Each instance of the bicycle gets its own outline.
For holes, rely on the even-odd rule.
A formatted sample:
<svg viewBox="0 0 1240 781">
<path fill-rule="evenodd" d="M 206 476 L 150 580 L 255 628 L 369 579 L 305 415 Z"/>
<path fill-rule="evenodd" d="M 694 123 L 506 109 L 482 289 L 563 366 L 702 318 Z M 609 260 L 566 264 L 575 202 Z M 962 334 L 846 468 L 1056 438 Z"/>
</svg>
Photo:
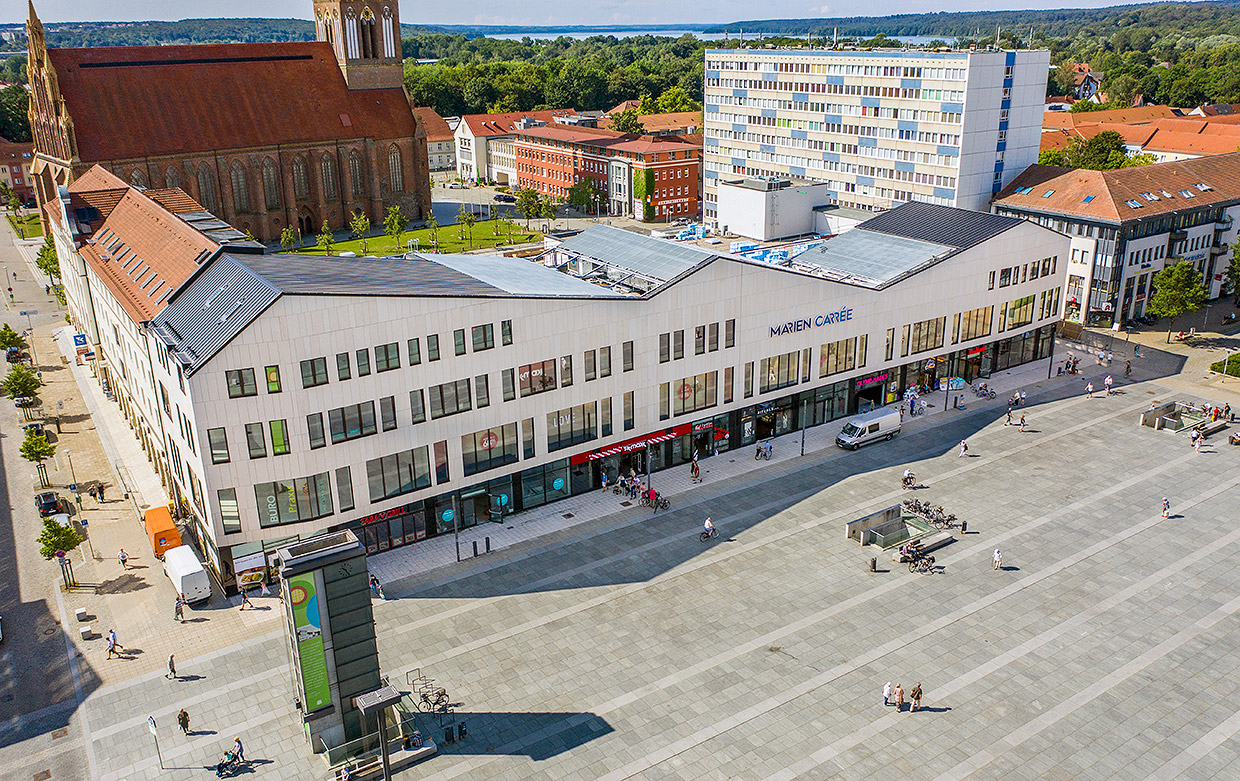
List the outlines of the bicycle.
<svg viewBox="0 0 1240 781">
<path fill-rule="evenodd" d="M 718 532 L 717 528 L 712 528 L 708 531 L 702 531 L 699 535 L 699 539 L 701 542 L 705 542 L 709 539 L 718 536 Z"/>
<path fill-rule="evenodd" d="M 417 705 L 420 711 L 430 713 L 442 708 L 446 708 L 449 703 L 449 698 L 445 689 L 441 688 L 421 692 Z"/>
<path fill-rule="evenodd" d="M 651 507 L 658 510 L 665 510 L 670 508 L 670 501 L 667 499 L 661 496 L 656 497 L 653 501 L 647 496 L 643 495 L 640 500 L 641 505 L 645 507 Z"/>
<path fill-rule="evenodd" d="M 932 556 L 921 556 L 909 562 L 908 567 L 910 573 L 928 573 L 933 570 L 935 563 L 935 558 Z"/>
</svg>

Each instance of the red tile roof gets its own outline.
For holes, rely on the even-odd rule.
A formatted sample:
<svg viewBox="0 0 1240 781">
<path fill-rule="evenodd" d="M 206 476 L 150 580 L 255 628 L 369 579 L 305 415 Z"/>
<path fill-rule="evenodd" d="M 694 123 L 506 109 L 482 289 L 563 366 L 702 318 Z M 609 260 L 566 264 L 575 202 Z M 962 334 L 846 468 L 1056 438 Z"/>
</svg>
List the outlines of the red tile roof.
<svg viewBox="0 0 1240 781">
<path fill-rule="evenodd" d="M 452 131 L 447 122 L 430 107 L 415 107 L 413 111 L 418 123 L 424 128 L 428 142 L 435 142 L 452 141 L 454 136 Z"/>
<path fill-rule="evenodd" d="M 1205 133 L 1181 133 L 1163 130 L 1158 130 L 1144 146 L 1145 151 L 1168 152 L 1201 155 L 1218 155 L 1240 150 L 1240 138 L 1232 135 Z"/>
<path fill-rule="evenodd" d="M 607 112 L 605 112 L 609 115 L 617 114 L 629 109 L 640 110 L 641 101 L 636 99 L 629 99 L 621 102 Z"/>
<path fill-rule="evenodd" d="M 1043 112 L 1043 127 L 1047 129 L 1054 128 L 1072 128 L 1082 124 L 1112 123 L 1119 124 L 1146 124 L 1160 117 L 1168 117 L 1179 116 L 1172 107 L 1161 105 L 1130 108 L 1084 112 Z"/>
<path fill-rule="evenodd" d="M 1240 152 L 1109 171 L 1097 171 L 1033 165 L 1016 177 L 994 200 L 996 206 L 1054 215 L 1090 218 L 1111 223 L 1119 223 L 1219 203 L 1240 201 Z M 1129 206 L 1128 201 L 1137 202 L 1137 207 Z M 1146 193 L 1152 194 L 1155 200 L 1145 197 Z"/>
<path fill-rule="evenodd" d="M 34 146 L 32 142 L 21 143 L 17 142 L 12 142 L 0 137 L 0 162 L 9 165 L 29 165 L 33 159 L 33 150 Z"/>
<path fill-rule="evenodd" d="M 556 125 L 547 125 L 517 131 L 517 138 L 541 139 L 593 146 L 607 149 L 633 152 L 643 154 L 667 151 L 677 151 L 692 147 L 701 147 L 700 139 L 695 145 L 693 138 L 681 136 L 655 136 L 626 134 L 599 128 L 585 128 Z"/>
<path fill-rule="evenodd" d="M 510 135 L 515 132 L 514 123 L 524 119 L 531 119 L 551 124 L 556 116 L 569 116 L 575 114 L 575 110 L 566 108 L 521 112 L 463 115 L 461 120 L 475 137 Z"/>
<path fill-rule="evenodd" d="M 362 137 L 383 139 L 413 136 L 414 123 L 407 99 L 401 89 L 348 90 L 330 45 L 322 42 L 206 44 L 176 46 L 51 49 L 47 52 L 73 120 L 81 160 L 89 162 L 256 147 L 285 143 L 310 143 Z"/>
<path fill-rule="evenodd" d="M 169 294 L 183 283 L 197 268 L 202 259 L 219 245 L 178 217 L 146 194 L 130 187 L 117 203 L 102 225 L 80 249 L 82 255 L 134 322 L 146 322 L 161 311 Z"/>
<path fill-rule="evenodd" d="M 657 114 L 639 115 L 638 119 L 647 133 L 658 133 L 691 128 L 701 128 L 703 124 L 703 113 L 698 111 Z M 600 122 L 600 127 L 611 129 L 611 120 L 609 116 Z"/>
</svg>

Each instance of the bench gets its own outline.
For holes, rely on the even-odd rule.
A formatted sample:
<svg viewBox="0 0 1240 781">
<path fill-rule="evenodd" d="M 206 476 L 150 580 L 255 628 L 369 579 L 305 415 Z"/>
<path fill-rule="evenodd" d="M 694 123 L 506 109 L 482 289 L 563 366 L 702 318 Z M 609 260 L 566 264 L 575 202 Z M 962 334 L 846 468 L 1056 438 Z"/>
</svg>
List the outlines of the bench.
<svg viewBox="0 0 1240 781">
<path fill-rule="evenodd" d="M 341 781 L 344 777 L 344 770 L 348 768 L 350 781 L 360 781 L 374 774 L 382 775 L 382 757 L 377 755 L 369 757 L 350 761 L 335 770 L 335 777 L 337 781 Z"/>
<path fill-rule="evenodd" d="M 1209 421 L 1204 421 L 1195 427 L 1203 436 L 1208 436 L 1222 431 L 1227 425 L 1227 421 L 1221 417 L 1219 420 L 1211 422 Z"/>
<path fill-rule="evenodd" d="M 75 611 L 76 620 L 80 623 L 87 621 L 87 609 L 83 607 L 78 607 Z"/>
<path fill-rule="evenodd" d="M 93 630 L 90 625 L 86 625 L 79 628 L 81 640 L 88 640 L 92 639 L 93 635 Z"/>
<path fill-rule="evenodd" d="M 923 554 L 928 554 L 953 542 L 955 538 L 949 531 L 940 531 L 939 532 L 923 537 L 919 540 L 919 551 Z M 892 560 L 899 563 L 901 559 L 898 549 L 893 555 Z"/>
</svg>

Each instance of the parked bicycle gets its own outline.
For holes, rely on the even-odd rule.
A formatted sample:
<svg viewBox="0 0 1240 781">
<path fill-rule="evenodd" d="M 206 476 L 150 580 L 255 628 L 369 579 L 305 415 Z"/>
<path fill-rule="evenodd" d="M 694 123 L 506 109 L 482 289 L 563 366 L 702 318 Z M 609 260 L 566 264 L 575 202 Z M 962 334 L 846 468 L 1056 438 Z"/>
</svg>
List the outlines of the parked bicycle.
<svg viewBox="0 0 1240 781">
<path fill-rule="evenodd" d="M 977 397 L 992 399 L 996 398 L 996 392 L 990 389 L 986 383 L 979 383 L 970 387 Z"/>
<path fill-rule="evenodd" d="M 656 493 L 653 499 L 647 494 L 643 494 L 640 499 L 641 506 L 650 507 L 660 510 L 665 510 L 670 508 L 670 501 Z"/>
<path fill-rule="evenodd" d="M 934 570 L 935 562 L 935 558 L 932 556 L 920 556 L 910 561 L 908 565 L 910 573 L 928 573 Z"/>
<path fill-rule="evenodd" d="M 429 713 L 446 708 L 449 703 L 449 698 L 445 688 L 434 688 L 427 691 L 421 691 L 417 705 L 420 711 Z"/>
</svg>

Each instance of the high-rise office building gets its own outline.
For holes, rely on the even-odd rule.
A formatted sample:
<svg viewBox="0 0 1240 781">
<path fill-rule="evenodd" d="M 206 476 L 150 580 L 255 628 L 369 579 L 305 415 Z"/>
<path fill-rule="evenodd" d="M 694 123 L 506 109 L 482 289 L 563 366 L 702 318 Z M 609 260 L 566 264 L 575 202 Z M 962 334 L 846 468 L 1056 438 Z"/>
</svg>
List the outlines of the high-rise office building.
<svg viewBox="0 0 1240 781">
<path fill-rule="evenodd" d="M 717 182 L 759 176 L 790 177 L 829 183 L 829 197 L 838 204 L 877 212 L 913 200 L 979 210 L 1014 177 L 1037 160 L 1049 59 L 1048 51 L 890 51 L 732 49 L 705 51 L 704 216 L 708 223 L 716 222 Z"/>
</svg>

